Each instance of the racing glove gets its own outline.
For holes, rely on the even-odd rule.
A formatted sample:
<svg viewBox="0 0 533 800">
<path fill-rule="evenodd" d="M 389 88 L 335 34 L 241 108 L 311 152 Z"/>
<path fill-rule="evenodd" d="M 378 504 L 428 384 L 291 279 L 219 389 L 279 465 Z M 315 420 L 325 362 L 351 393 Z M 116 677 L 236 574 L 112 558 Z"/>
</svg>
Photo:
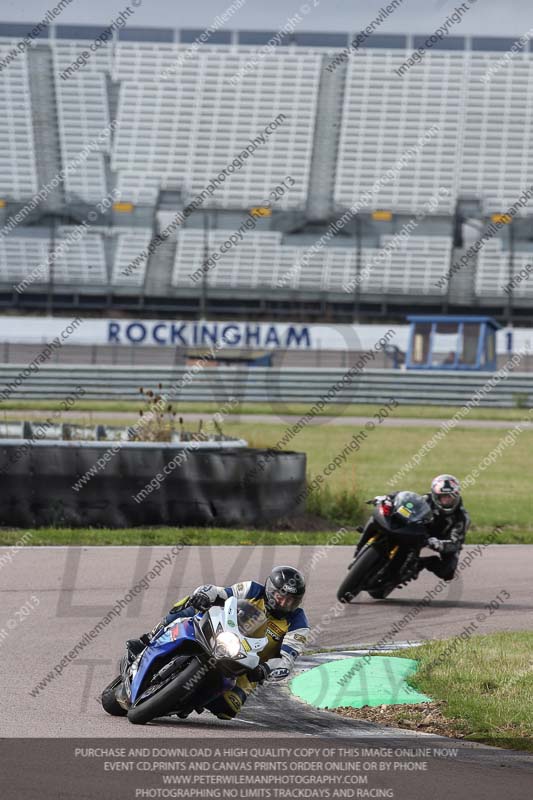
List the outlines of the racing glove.
<svg viewBox="0 0 533 800">
<path fill-rule="evenodd" d="M 189 604 L 198 611 L 205 611 L 211 607 L 221 595 L 221 588 L 213 585 L 204 585 L 197 588 L 193 593 L 189 599 Z"/>
<path fill-rule="evenodd" d="M 431 549 L 435 551 L 440 553 L 444 551 L 444 545 L 442 541 L 435 537 L 430 537 L 427 541 L 427 546 Z"/>
<path fill-rule="evenodd" d="M 248 671 L 248 679 L 252 682 L 262 684 L 269 678 L 271 670 L 269 666 L 265 663 L 260 663 L 257 667 L 252 670 Z"/>
<path fill-rule="evenodd" d="M 387 499 L 388 495 L 379 495 L 367 501 L 366 500 L 366 504 L 373 505 L 378 505 Z"/>
</svg>

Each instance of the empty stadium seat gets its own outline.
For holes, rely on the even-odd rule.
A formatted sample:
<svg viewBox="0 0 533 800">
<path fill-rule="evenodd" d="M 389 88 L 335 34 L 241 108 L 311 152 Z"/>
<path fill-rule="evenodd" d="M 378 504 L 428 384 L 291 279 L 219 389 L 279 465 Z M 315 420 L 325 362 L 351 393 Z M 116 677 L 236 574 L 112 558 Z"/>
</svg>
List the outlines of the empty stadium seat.
<svg viewBox="0 0 533 800">
<path fill-rule="evenodd" d="M 184 187 L 193 198 L 255 138 L 265 133 L 263 129 L 281 113 L 286 117 L 281 124 L 251 156 L 216 189 L 211 202 L 219 206 L 239 208 L 261 204 L 279 181 L 291 174 L 296 184 L 279 202 L 279 208 L 296 208 L 306 203 L 321 62 L 320 54 L 306 55 L 281 52 L 267 58 L 236 87 L 229 81 L 250 55 L 245 51 L 206 47 L 204 52 L 186 60 L 166 80 L 161 78 L 162 72 L 172 66 L 181 50 L 178 46 L 122 43 L 117 48 L 113 79 L 121 82 L 117 127 L 111 167 L 118 173 L 118 185 L 124 196 L 138 203 L 154 203 L 159 187 L 169 188 Z"/>
<path fill-rule="evenodd" d="M 451 245 L 451 238 L 439 237 L 412 236 L 404 243 L 402 242 L 391 250 L 382 261 L 379 257 L 383 251 L 378 248 L 363 250 L 364 265 L 370 273 L 362 283 L 362 291 L 378 291 L 397 294 L 423 294 L 438 295 L 446 292 L 446 284 L 437 287 L 437 279 L 448 270 L 450 265 Z M 393 237 L 385 236 L 380 240 L 382 248 L 394 242 Z"/>
<path fill-rule="evenodd" d="M 58 229 L 55 244 L 55 249 L 57 256 L 54 262 L 53 275 L 54 283 L 65 284 L 88 284 L 107 285 L 108 281 L 103 235 L 92 230 L 86 231 L 81 231 L 81 235 L 78 239 L 79 226 L 64 226 Z"/>
<path fill-rule="evenodd" d="M 338 203 L 349 207 L 398 164 L 398 160 L 434 125 L 439 129 L 416 158 L 402 167 L 399 176 L 382 185 L 365 206 L 420 212 L 440 187 L 448 188 L 450 195 L 439 203 L 439 213 L 451 213 L 456 197 L 461 194 L 482 197 L 486 211 L 503 211 L 514 203 L 526 187 L 533 168 L 533 151 L 530 134 L 532 109 L 529 88 L 533 79 L 533 58 L 529 55 L 512 58 L 488 80 L 483 80 L 490 66 L 498 63 L 502 52 L 437 51 L 427 52 L 422 61 L 400 76 L 395 72 L 411 53 L 401 50 L 362 49 L 350 60 L 347 72 L 335 197 Z"/>
<path fill-rule="evenodd" d="M 1 71 L 0 84 L 0 177 L 0 199 L 22 201 L 34 196 L 38 189 L 33 130 L 31 100 L 29 84 L 27 58 L 25 54 L 20 54 Z M 16 40 L 5 39 L 0 42 L 0 58 L 4 58 L 17 44 Z"/>
<path fill-rule="evenodd" d="M 71 201 L 99 202 L 107 195 L 106 169 L 104 155 L 109 154 L 111 146 L 109 108 L 106 77 L 111 68 L 111 48 L 104 48 L 91 55 L 84 67 L 72 73 L 65 79 L 61 77 L 86 47 L 83 43 L 79 44 L 56 42 L 54 46 L 55 79 L 61 152 L 64 166 L 68 166 L 65 177 L 67 196 Z"/>
<path fill-rule="evenodd" d="M 60 153 L 67 202 L 99 203 L 116 185 L 125 201 L 154 207 L 161 189 L 173 194 L 156 217 L 161 227 L 176 213 L 167 209 L 198 196 L 276 116 L 282 124 L 203 201 L 205 207 L 242 212 L 267 200 L 270 191 L 289 174 L 296 182 L 275 204 L 278 209 L 297 212 L 288 221 L 307 214 L 310 177 L 317 196 L 325 168 L 318 169 L 316 140 L 324 142 L 314 127 L 325 97 L 320 84 L 333 51 L 323 47 L 280 46 L 260 59 L 240 80 L 233 80 L 257 51 L 251 46 L 207 44 L 191 55 L 190 45 L 117 40 L 93 52 L 81 69 L 72 66 L 93 39 L 71 41 L 53 36 L 38 45 L 53 56 Z M 503 53 L 434 48 L 402 76 L 396 72 L 412 51 L 368 45 L 349 59 L 327 86 L 336 85 L 335 108 L 340 108 L 338 144 L 332 124 L 331 145 L 338 157 L 323 194 L 336 217 L 370 192 L 361 209 L 385 209 L 404 214 L 452 214 L 457 196 L 481 197 L 485 213 L 504 212 L 529 184 L 533 169 L 533 149 L 531 142 L 533 54 L 526 50 L 493 70 Z M 420 223 L 418 230 L 400 245 L 389 235 L 362 249 L 360 265 L 353 242 L 341 247 L 337 238 L 310 258 L 301 238 L 274 231 L 250 232 L 209 271 L 209 284 L 215 288 L 268 288 L 301 291 L 342 292 L 353 280 L 358 266 L 364 271 L 360 291 L 393 294 L 444 294 L 449 286 L 436 284 L 450 267 L 451 237 L 425 234 L 444 228 Z M 45 264 L 40 279 L 57 283 L 144 288 L 150 261 L 146 252 L 153 232 L 147 228 L 92 228 L 77 242 L 70 242 L 73 227 L 60 228 L 54 245 L 61 250 L 51 269 Z M 25 202 L 39 190 L 38 174 L 43 181 L 43 155 L 35 152 L 31 99 L 36 90 L 25 52 L 0 69 L 0 199 Z M 0 240 L 0 276 L 7 281 L 21 280 L 48 258 L 50 246 L 47 233 L 26 236 L 20 230 Z M 510 278 L 508 254 L 495 239 L 481 249 L 475 274 L 477 296 L 500 297 Z M 180 228 L 171 281 L 177 289 L 201 286 L 190 278 L 205 258 L 202 229 Z M 221 228 L 210 232 L 209 248 L 212 253 L 235 231 L 221 214 Z M 174 240 L 163 256 L 161 284 L 167 288 L 174 250 Z M 533 296 L 533 279 L 516 283 L 516 298 Z M 516 274 L 530 262 L 529 254 L 517 248 L 513 269 Z M 146 225 L 154 209 L 146 208 L 130 216 L 136 225 Z M 1 39 L 0 59 L 16 46 L 17 41 Z M 450 193 L 432 209 L 428 205 L 443 187 Z M 110 121 L 116 115 L 117 126 L 111 135 Z M 408 152 L 417 146 L 420 152 L 410 159 Z"/>
<path fill-rule="evenodd" d="M 111 270 L 111 284 L 118 286 L 142 287 L 145 279 L 147 256 L 146 250 L 152 238 L 151 229 L 103 228 L 94 227 L 85 231 L 78 226 L 61 226 L 57 230 L 53 243 L 47 232 L 31 235 L 13 234 L 0 238 L 0 281 L 18 282 L 30 277 L 30 284 L 38 285 L 51 281 L 55 284 L 72 285 L 107 285 L 109 281 L 106 254 L 106 241 L 110 246 L 110 252 L 114 252 Z"/>
<path fill-rule="evenodd" d="M 214 268 L 208 269 L 208 283 L 213 287 L 256 288 L 260 287 L 293 289 L 303 291 L 328 291 L 343 292 L 356 275 L 356 255 L 353 247 L 327 246 L 308 259 L 308 247 L 284 243 L 281 232 L 266 233 L 248 233 L 243 241 L 220 256 Z M 391 247 L 388 254 L 382 248 L 393 241 L 393 237 L 384 236 L 381 240 L 381 248 L 362 247 L 362 267 L 364 278 L 361 282 L 361 291 L 386 292 L 401 294 L 442 294 L 446 288 L 435 286 L 436 279 L 449 268 L 451 245 L 450 238 L 413 236 L 400 246 Z M 190 288 L 201 284 L 201 275 L 194 282 L 190 276 L 201 268 L 205 259 L 203 230 L 190 228 L 179 233 L 172 282 L 173 286 Z M 235 231 L 217 230 L 209 233 L 208 246 L 210 255 L 217 251 Z"/>
<path fill-rule="evenodd" d="M 48 282 L 50 274 L 48 258 L 50 250 L 50 237 L 44 232 L 39 236 L 10 235 L 0 238 L 0 280 L 7 282 L 19 282 L 34 274 L 36 284 Z"/>
<path fill-rule="evenodd" d="M 135 229 L 123 229 L 117 235 L 117 229 L 112 230 L 116 238 L 116 246 L 112 274 L 112 284 L 139 287 L 144 285 L 148 255 L 146 251 L 152 237 L 152 233 L 150 229 L 139 230 Z"/>
<path fill-rule="evenodd" d="M 533 107 L 530 90 L 533 80 L 533 57 L 529 54 L 516 56 L 494 71 L 489 80 L 483 80 L 490 66 L 498 63 L 501 53 L 482 53 L 476 52 L 471 54 L 469 62 L 469 74 L 464 112 L 464 138 L 462 159 L 458 167 L 461 192 L 480 195 L 484 200 L 486 210 L 493 212 L 501 212 L 511 206 L 523 190 L 531 184 L 530 178 L 533 173 L 533 150 L 531 139 Z"/>
<path fill-rule="evenodd" d="M 519 275 L 520 271 L 533 264 L 533 252 L 515 251 L 512 265 L 510 265 L 509 251 L 503 250 L 500 240 L 490 240 L 479 254 L 475 285 L 476 294 L 481 297 L 505 297 L 504 288 L 509 285 L 510 278 Z M 522 280 L 517 280 L 513 282 L 512 292 L 515 297 L 522 298 L 533 298 L 533 276 L 528 269 L 527 278 Z"/>
<path fill-rule="evenodd" d="M 340 140 L 335 199 L 341 205 L 352 206 L 393 168 L 397 167 L 399 159 L 433 126 L 437 126 L 437 132 L 420 151 L 419 155 L 401 167 L 399 174 L 377 190 L 363 207 L 415 211 L 421 211 L 441 187 L 448 188 L 452 194 L 438 205 L 442 214 L 452 211 L 456 195 L 458 177 L 458 160 L 457 145 L 461 132 L 461 108 L 464 101 L 465 55 L 461 52 L 442 52 L 427 54 L 424 60 L 401 77 L 394 72 L 409 54 L 402 50 L 362 49 L 348 63 Z"/>
</svg>

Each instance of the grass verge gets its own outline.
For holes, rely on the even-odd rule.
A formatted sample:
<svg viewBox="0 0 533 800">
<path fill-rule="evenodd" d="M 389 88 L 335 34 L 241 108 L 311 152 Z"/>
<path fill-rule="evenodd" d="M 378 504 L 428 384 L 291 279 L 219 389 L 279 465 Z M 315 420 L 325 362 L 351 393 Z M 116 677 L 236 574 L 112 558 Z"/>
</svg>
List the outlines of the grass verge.
<svg viewBox="0 0 533 800">
<path fill-rule="evenodd" d="M 362 500 L 391 491 L 408 490 L 424 493 L 429 490 L 432 476 L 444 473 L 455 474 L 460 480 L 477 468 L 481 477 L 464 491 L 464 502 L 475 526 L 484 529 L 500 526 L 505 529 L 532 531 L 530 474 L 533 430 L 525 430 L 515 439 L 512 446 L 501 445 L 508 431 L 487 428 L 452 430 L 440 441 L 427 449 L 427 454 L 412 465 L 412 457 L 432 440 L 433 431 L 418 426 L 393 428 L 382 425 L 368 432 L 360 424 L 353 426 L 309 426 L 295 436 L 289 445 L 292 449 L 306 452 L 309 482 L 321 475 L 324 483 L 337 498 L 347 491 Z M 240 436 L 256 447 L 270 447 L 284 435 L 285 425 L 228 422 L 224 427 L 226 433 Z M 332 462 L 338 457 L 355 434 L 361 436 L 361 430 L 365 435 L 358 450 L 351 452 L 338 468 Z M 488 467 L 482 463 L 487 456 L 498 448 L 500 453 Z M 313 499 L 311 494 L 306 501 L 309 510 Z M 403 476 L 395 480 L 396 473 L 402 470 Z M 325 516 L 320 507 L 314 511 Z"/>
<path fill-rule="evenodd" d="M 277 416 L 300 416 L 308 413 L 310 405 L 274 403 L 248 403 L 235 406 L 227 415 L 239 416 L 245 414 L 265 414 L 272 415 L 274 424 Z M 139 395 L 139 400 L 117 401 L 79 400 L 75 407 L 75 412 L 106 412 L 138 415 L 138 411 L 142 406 L 142 399 Z M 402 405 L 395 412 L 396 416 L 405 418 L 428 419 L 449 419 L 461 408 L 456 406 Z M 522 408 L 473 408 L 465 419 L 478 420 L 504 420 L 511 421 L 523 419 L 527 412 Z M 381 404 L 351 404 L 346 406 L 331 404 L 316 416 L 335 417 L 359 416 L 370 417 L 376 413 Z M 2 402 L 1 408 L 6 412 L 13 411 L 22 412 L 26 410 L 49 411 L 60 411 L 60 400 L 13 400 Z M 177 403 L 176 408 L 178 414 L 189 413 L 209 414 L 221 410 L 218 403 Z"/>
<path fill-rule="evenodd" d="M 235 545 L 239 546 L 278 545 L 318 545 L 327 543 L 332 536 L 332 532 L 300 532 L 296 531 L 276 532 L 271 531 L 200 528 L 162 528 L 107 529 L 58 529 L 46 528 L 27 531 L 32 537 L 27 539 L 27 545 L 33 546 L 58 545 L 131 545 L 173 545 L 180 541 L 196 546 Z M 0 546 L 13 546 L 20 542 L 22 534 L 20 530 L 0 530 Z M 348 543 L 355 542 L 357 535 L 355 531 Z"/>
<path fill-rule="evenodd" d="M 394 655 L 418 659 L 420 668 L 408 681 L 413 687 L 438 701 L 443 717 L 453 722 L 455 729 L 466 739 L 496 746 L 533 751 L 533 632 L 505 632 L 460 639 L 433 641 L 416 648 L 394 653 Z M 453 655 L 446 656 L 453 645 Z"/>
<path fill-rule="evenodd" d="M 119 529 L 63 529 L 46 528 L 24 531 L 30 535 L 26 541 L 29 546 L 80 546 L 103 545 L 130 546 L 173 545 L 180 541 L 184 541 L 191 545 L 215 546 L 220 545 L 251 546 L 267 545 L 271 546 L 294 545 L 320 546 L 330 544 L 335 526 L 331 525 L 330 530 L 296 531 L 273 531 L 242 529 L 190 528 L 174 528 L 166 527 Z M 496 540 L 498 544 L 533 544 L 533 531 L 504 531 Z M 12 530 L 2 529 L 0 533 L 0 546 L 15 546 L 20 542 L 23 532 L 19 529 Z M 467 544 L 482 544 L 490 541 L 491 529 L 484 529 L 469 535 Z M 351 546 L 358 540 L 358 533 L 354 530 L 338 541 L 338 544 Z"/>
<path fill-rule="evenodd" d="M 504 529 L 497 539 L 499 543 L 533 544 L 533 525 L 531 519 L 531 451 L 533 444 L 533 430 L 525 430 L 513 439 L 513 445 L 505 445 L 507 431 L 487 428 L 452 430 L 433 446 L 433 430 L 419 427 L 391 427 L 377 424 L 370 430 L 360 423 L 348 424 L 334 426 L 320 425 L 303 427 L 290 441 L 289 448 L 306 453 L 309 484 L 320 479 L 322 483 L 318 491 L 311 492 L 307 499 L 307 514 L 334 522 L 336 526 L 354 526 L 364 521 L 368 512 L 364 499 L 393 490 L 407 489 L 423 493 L 428 491 L 432 476 L 445 472 L 455 474 L 461 479 L 477 469 L 480 477 L 464 490 L 464 501 L 473 521 L 473 529 L 467 537 L 471 544 L 485 543 L 487 535 L 497 527 Z M 247 440 L 252 447 L 267 448 L 282 440 L 292 422 L 273 419 L 267 423 L 242 422 L 233 416 L 224 422 L 224 433 Z M 196 534 L 203 544 L 225 543 L 240 544 L 246 532 L 201 530 Z M 294 543 L 324 544 L 332 525 L 324 525 L 325 535 L 304 533 L 310 526 L 298 523 L 287 525 Z M 280 538 L 277 533 L 254 532 L 244 538 L 253 544 L 278 543 Z M 346 453 L 347 444 L 358 434 L 360 442 L 357 450 Z M 138 532 L 125 532 L 125 540 L 135 545 Z M 413 464 L 413 456 L 424 448 L 427 453 Z M 486 460 L 491 453 L 496 454 L 487 467 Z M 311 531 L 321 531 L 316 524 Z M 95 537 L 102 536 L 102 532 L 94 532 Z M 400 470 L 402 478 L 394 478 Z"/>
</svg>

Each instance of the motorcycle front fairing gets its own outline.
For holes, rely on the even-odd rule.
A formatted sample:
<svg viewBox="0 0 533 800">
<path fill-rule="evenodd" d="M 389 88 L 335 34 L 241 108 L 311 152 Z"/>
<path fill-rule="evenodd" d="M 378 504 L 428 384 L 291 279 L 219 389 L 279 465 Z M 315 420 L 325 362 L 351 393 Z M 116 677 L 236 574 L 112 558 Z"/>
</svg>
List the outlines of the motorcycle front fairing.
<svg viewBox="0 0 533 800">
<path fill-rule="evenodd" d="M 223 660 L 228 657 L 234 660 L 243 670 L 255 668 L 260 662 L 259 653 L 268 643 L 268 639 L 264 637 L 254 637 L 240 630 L 238 615 L 238 604 L 247 601 L 239 601 L 233 596 L 226 600 L 223 607 L 213 605 L 207 613 L 209 622 L 205 619 L 202 623 L 202 633 L 209 645 L 213 650 L 215 658 Z M 233 656 L 217 656 L 217 646 L 221 640 L 221 634 L 235 636 L 238 649 Z"/>
<path fill-rule="evenodd" d="M 377 508 L 373 515 L 374 521 L 381 532 L 386 534 L 397 544 L 410 547 L 415 546 L 423 547 L 428 534 L 427 526 L 417 522 L 411 523 L 407 521 L 402 524 L 397 521 L 384 516 Z"/>
<path fill-rule="evenodd" d="M 235 637 L 235 654 L 228 657 L 235 661 L 243 671 L 254 668 L 260 663 L 259 653 L 268 643 L 268 638 L 254 638 L 244 635 L 239 629 L 237 612 L 238 602 L 235 597 L 229 597 L 223 607 L 213 606 L 206 612 L 194 616 L 176 620 L 168 624 L 146 648 L 130 668 L 129 675 L 131 682 L 129 702 L 134 705 L 140 695 L 146 677 L 155 660 L 161 656 L 172 654 L 178 657 L 180 649 L 186 649 L 190 653 L 193 648 L 198 652 L 204 651 L 207 655 L 218 660 L 228 659 L 227 655 L 217 656 L 217 647 L 221 640 L 221 634 Z"/>
<path fill-rule="evenodd" d="M 130 677 L 131 681 L 130 700 L 132 705 L 136 702 L 147 674 L 156 658 L 173 653 L 177 654 L 184 643 L 189 642 L 199 644 L 194 623 L 194 618 L 185 618 L 173 622 L 166 626 L 156 638 L 146 648 L 130 668 Z"/>
</svg>

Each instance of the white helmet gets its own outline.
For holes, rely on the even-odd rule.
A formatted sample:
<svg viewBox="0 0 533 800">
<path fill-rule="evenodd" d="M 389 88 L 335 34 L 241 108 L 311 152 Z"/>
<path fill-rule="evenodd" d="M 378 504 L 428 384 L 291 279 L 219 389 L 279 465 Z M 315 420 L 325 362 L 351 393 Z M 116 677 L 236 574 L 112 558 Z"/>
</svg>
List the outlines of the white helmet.
<svg viewBox="0 0 533 800">
<path fill-rule="evenodd" d="M 461 500 L 461 487 L 459 481 L 453 475 L 447 474 L 443 474 L 434 478 L 431 485 L 431 496 L 434 503 L 440 511 L 448 515 L 453 513 L 458 506 Z"/>
</svg>

